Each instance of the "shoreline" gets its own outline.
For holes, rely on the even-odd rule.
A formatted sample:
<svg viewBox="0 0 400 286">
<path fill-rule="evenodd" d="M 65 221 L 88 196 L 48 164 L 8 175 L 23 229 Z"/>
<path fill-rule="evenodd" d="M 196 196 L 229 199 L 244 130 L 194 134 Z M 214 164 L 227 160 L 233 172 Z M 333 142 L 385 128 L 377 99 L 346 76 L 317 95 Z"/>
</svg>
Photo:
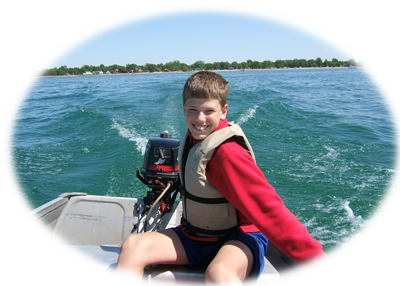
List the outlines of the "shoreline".
<svg viewBox="0 0 400 286">
<path fill-rule="evenodd" d="M 48 78 L 71 77 L 78 77 L 83 76 L 87 77 L 94 76 L 106 76 L 129 75 L 152 74 L 159 74 L 182 73 L 189 73 L 198 72 L 196 71 L 190 70 L 192 71 L 179 71 L 157 72 L 149 72 L 127 73 L 119 73 L 101 74 L 81 75 L 83 74 L 75 75 L 67 75 L 47 76 L 39 75 L 36 77 L 41 78 Z M 359 68 L 363 68 L 361 67 L 303 67 L 299 68 L 277 68 L 255 69 L 241 69 L 219 70 L 212 70 L 210 71 L 217 72 L 228 72 L 249 71 L 262 71 L 285 70 L 304 70 L 327 69 L 338 69 Z"/>
</svg>

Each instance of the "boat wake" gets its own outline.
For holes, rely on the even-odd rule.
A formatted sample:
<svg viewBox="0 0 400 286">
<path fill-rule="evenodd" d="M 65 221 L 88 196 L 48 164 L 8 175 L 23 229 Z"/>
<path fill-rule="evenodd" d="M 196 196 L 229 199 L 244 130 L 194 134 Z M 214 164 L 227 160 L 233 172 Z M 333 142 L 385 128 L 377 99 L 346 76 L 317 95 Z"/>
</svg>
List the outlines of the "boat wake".
<svg viewBox="0 0 400 286">
<path fill-rule="evenodd" d="M 129 140 L 130 141 L 135 142 L 136 146 L 136 149 L 140 152 L 141 152 L 142 157 L 144 155 L 146 146 L 148 139 L 147 137 L 144 137 L 138 134 L 134 128 L 127 128 L 118 123 L 114 118 L 112 119 L 113 123 L 111 127 L 112 129 L 116 129 L 121 137 Z"/>
<path fill-rule="evenodd" d="M 239 119 L 236 123 L 236 124 L 240 126 L 242 124 L 248 121 L 249 119 L 254 117 L 256 113 L 256 109 L 260 106 L 256 105 L 252 107 L 246 110 L 246 111 Z"/>
</svg>

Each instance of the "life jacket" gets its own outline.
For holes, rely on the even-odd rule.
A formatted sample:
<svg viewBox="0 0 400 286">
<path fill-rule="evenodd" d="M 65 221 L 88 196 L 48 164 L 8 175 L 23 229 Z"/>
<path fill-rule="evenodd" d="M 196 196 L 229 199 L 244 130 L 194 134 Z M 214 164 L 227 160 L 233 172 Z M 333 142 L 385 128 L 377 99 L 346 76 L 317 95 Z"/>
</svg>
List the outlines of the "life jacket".
<svg viewBox="0 0 400 286">
<path fill-rule="evenodd" d="M 181 145 L 179 149 L 179 165 L 181 184 L 181 194 L 183 206 L 181 225 L 188 234 L 193 236 L 208 237 L 220 237 L 239 232 L 238 225 L 237 211 L 233 205 L 229 203 L 213 185 L 207 180 L 206 173 L 207 164 L 212 157 L 216 148 L 229 139 L 233 137 L 238 144 L 247 150 L 255 162 L 255 157 L 252 149 L 247 139 L 239 125 L 231 124 L 229 126 L 214 132 L 192 147 L 190 143 L 190 138 L 187 132 L 181 141 Z"/>
</svg>

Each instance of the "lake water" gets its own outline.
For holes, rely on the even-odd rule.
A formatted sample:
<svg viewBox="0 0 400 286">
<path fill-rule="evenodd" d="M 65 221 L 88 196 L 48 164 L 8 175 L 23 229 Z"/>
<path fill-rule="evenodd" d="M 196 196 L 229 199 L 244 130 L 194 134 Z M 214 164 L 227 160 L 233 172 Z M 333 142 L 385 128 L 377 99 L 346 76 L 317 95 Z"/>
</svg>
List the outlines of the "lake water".
<svg viewBox="0 0 400 286">
<path fill-rule="evenodd" d="M 287 70 L 273 70 L 220 72 L 230 83 L 228 121 L 234 121 L 241 126 L 253 147 L 258 165 L 288 207 L 308 229 L 312 236 L 322 243 L 326 252 L 345 242 L 351 235 L 368 225 L 368 221 L 383 199 L 395 172 L 396 144 L 394 126 L 388 107 L 376 86 L 362 69 L 291 69 Z M 66 192 L 84 192 L 91 195 L 134 197 L 143 197 L 148 190 L 136 177 L 136 170 L 141 167 L 146 143 L 149 136 L 157 136 L 166 130 L 179 140 L 186 130 L 182 107 L 182 87 L 191 73 L 166 73 L 162 74 L 138 74 L 49 78 L 38 79 L 27 95 L 15 121 L 15 130 L 12 144 L 15 174 L 27 202 L 34 208 L 47 202 Z"/>
</svg>

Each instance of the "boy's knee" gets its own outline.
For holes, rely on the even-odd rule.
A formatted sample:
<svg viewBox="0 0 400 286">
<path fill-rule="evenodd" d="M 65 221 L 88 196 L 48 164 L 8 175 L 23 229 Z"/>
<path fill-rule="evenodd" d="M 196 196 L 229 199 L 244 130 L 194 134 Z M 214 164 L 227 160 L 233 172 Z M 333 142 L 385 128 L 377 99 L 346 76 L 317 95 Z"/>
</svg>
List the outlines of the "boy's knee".
<svg viewBox="0 0 400 286">
<path fill-rule="evenodd" d="M 144 247 L 139 236 L 134 234 L 127 237 L 122 244 L 121 247 L 120 253 L 123 254 L 131 253 L 129 254 L 139 251 Z"/>
<path fill-rule="evenodd" d="M 209 265 L 209 266 L 206 270 L 205 275 L 205 279 L 207 283 L 229 283 L 237 281 L 236 282 L 240 281 L 239 277 L 233 273 L 232 272 L 225 264 L 221 263 L 216 263 Z"/>
<path fill-rule="evenodd" d="M 129 248 L 134 242 L 136 240 L 135 235 L 131 235 L 127 237 L 124 241 L 121 246 L 121 249 L 125 248 Z"/>
</svg>

